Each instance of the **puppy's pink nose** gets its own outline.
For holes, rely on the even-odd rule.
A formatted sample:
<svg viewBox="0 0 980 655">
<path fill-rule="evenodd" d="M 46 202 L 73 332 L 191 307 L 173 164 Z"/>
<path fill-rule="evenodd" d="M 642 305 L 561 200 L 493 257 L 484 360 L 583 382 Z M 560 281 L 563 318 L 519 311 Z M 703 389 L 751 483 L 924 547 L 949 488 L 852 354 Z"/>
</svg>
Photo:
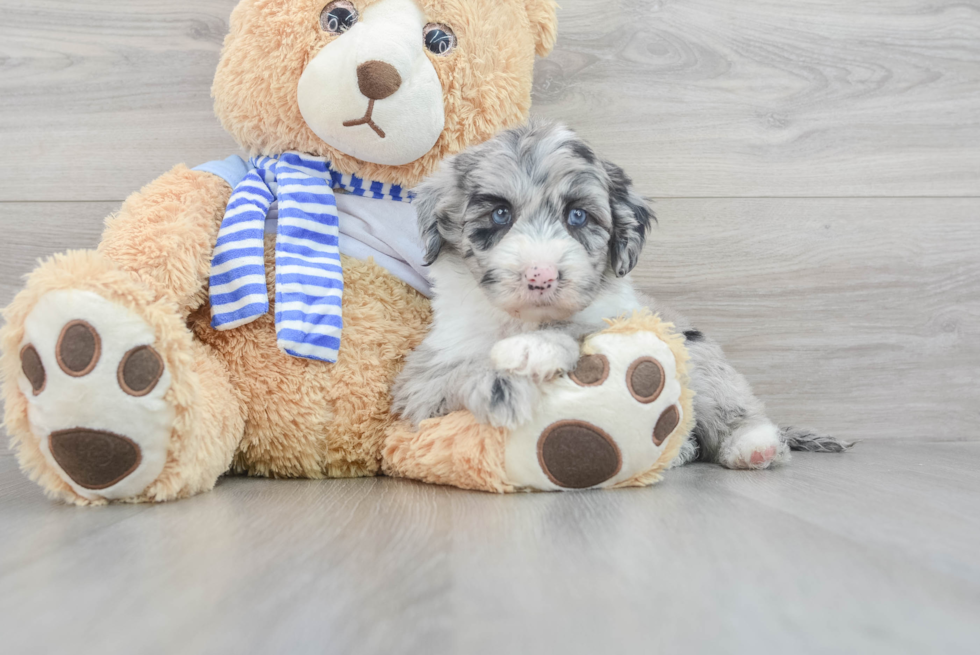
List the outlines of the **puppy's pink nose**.
<svg viewBox="0 0 980 655">
<path fill-rule="evenodd" d="M 525 281 L 529 290 L 538 293 L 544 294 L 551 290 L 557 283 L 558 273 L 557 266 L 550 264 L 534 264 L 529 266 L 525 269 L 524 276 Z"/>
</svg>

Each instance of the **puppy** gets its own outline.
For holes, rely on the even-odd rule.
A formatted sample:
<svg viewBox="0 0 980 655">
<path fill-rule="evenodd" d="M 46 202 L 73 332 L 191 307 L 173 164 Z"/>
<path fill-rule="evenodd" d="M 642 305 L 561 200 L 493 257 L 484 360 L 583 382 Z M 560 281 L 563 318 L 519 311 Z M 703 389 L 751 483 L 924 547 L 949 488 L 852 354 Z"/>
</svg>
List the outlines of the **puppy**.
<svg viewBox="0 0 980 655">
<path fill-rule="evenodd" d="M 628 275 L 638 261 L 654 215 L 622 169 L 602 159 L 569 129 L 553 123 L 531 122 L 451 158 L 417 189 L 416 205 L 433 289 L 433 325 L 425 341 L 411 354 L 393 389 L 394 409 L 413 423 L 468 408 L 480 421 L 511 428 L 528 419 L 539 397 L 539 384 L 575 367 L 582 337 L 605 328 L 604 320 L 647 306 L 684 331 L 691 358 L 691 382 L 695 395 L 696 429 L 677 460 L 679 464 L 699 457 L 732 468 L 763 468 L 788 459 L 790 449 L 843 451 L 845 444 L 804 430 L 780 430 L 767 417 L 745 378 L 728 363 L 720 347 L 678 315 L 636 292 Z"/>
</svg>

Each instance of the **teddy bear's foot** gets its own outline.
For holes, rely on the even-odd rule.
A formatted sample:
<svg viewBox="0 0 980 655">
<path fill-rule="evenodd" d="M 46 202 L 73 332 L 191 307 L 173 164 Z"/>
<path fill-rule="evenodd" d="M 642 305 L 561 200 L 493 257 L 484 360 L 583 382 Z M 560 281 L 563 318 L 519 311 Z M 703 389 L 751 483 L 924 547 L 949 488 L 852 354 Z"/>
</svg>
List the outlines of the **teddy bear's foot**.
<svg viewBox="0 0 980 655">
<path fill-rule="evenodd" d="M 790 457 L 790 450 L 780 437 L 779 428 L 767 419 L 741 427 L 734 432 L 719 453 L 719 463 L 728 468 L 735 469 L 761 469 L 768 468 L 775 463 L 786 463 Z"/>
<path fill-rule="evenodd" d="M 670 332 L 670 325 L 644 311 L 612 322 L 608 329 L 586 338 L 578 364 L 572 372 L 542 384 L 540 400 L 529 421 L 512 430 L 482 424 L 468 411 L 458 411 L 444 417 L 423 421 L 417 432 L 406 422 L 396 422 L 389 431 L 383 453 L 383 464 L 386 474 L 442 484 L 501 493 L 517 491 L 548 491 L 646 485 L 656 482 L 681 449 L 693 426 L 692 394 L 687 384 L 686 366 L 687 354 L 681 337 Z"/>
<path fill-rule="evenodd" d="M 21 389 L 27 399 L 29 423 L 47 463 L 79 495 L 88 499 L 118 499 L 137 495 L 159 476 L 165 464 L 175 415 L 174 407 L 165 398 L 171 386 L 171 376 L 155 346 L 154 329 L 134 313 L 91 292 L 62 290 L 45 294 L 26 318 L 21 353 Z"/>
<path fill-rule="evenodd" d="M 689 424 L 691 411 L 682 400 L 684 387 L 676 356 L 670 345 L 652 330 L 626 332 L 604 331 L 588 339 L 575 371 L 543 388 L 543 399 L 533 420 L 512 432 L 507 443 L 505 461 L 507 481 L 516 488 L 539 490 L 581 489 L 646 484 L 653 481 L 676 454 Z"/>
<path fill-rule="evenodd" d="M 121 500 L 166 500 L 211 487 L 228 466 L 243 429 L 240 407 L 222 365 L 204 345 L 195 341 L 174 306 L 95 253 L 81 252 L 51 259 L 33 274 L 27 287 L 7 310 L 8 323 L 3 329 L 6 423 L 23 468 L 51 494 L 81 504 Z"/>
</svg>

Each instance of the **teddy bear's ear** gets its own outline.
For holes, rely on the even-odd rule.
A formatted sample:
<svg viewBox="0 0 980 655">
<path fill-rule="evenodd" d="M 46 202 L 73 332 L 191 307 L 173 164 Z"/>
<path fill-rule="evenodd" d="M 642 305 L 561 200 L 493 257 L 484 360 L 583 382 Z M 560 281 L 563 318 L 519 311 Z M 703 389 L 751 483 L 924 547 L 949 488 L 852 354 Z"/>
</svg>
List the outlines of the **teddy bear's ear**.
<svg viewBox="0 0 980 655">
<path fill-rule="evenodd" d="M 558 5 L 554 0 L 525 0 L 526 8 L 531 25 L 535 32 L 536 54 L 543 57 L 548 55 L 554 46 L 557 38 L 557 13 Z"/>
</svg>

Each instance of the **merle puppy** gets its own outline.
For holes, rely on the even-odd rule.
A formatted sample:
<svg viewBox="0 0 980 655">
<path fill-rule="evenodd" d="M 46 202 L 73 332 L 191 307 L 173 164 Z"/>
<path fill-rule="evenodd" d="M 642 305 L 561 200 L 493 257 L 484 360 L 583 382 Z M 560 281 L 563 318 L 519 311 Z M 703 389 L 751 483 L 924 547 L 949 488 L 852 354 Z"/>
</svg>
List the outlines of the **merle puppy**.
<svg viewBox="0 0 980 655">
<path fill-rule="evenodd" d="M 449 160 L 417 189 L 416 205 L 434 292 L 432 331 L 410 357 L 393 390 L 395 410 L 414 423 L 464 408 L 484 422 L 509 428 L 528 419 L 538 397 L 538 383 L 576 366 L 581 338 L 606 326 L 603 320 L 646 306 L 683 330 L 691 357 L 691 378 L 697 422 L 693 437 L 682 450 L 678 464 L 700 457 L 730 468 L 762 468 L 789 458 L 789 449 L 842 451 L 846 444 L 802 430 L 780 429 L 768 419 L 745 378 L 730 365 L 719 346 L 684 319 L 635 290 L 628 274 L 637 263 L 654 215 L 633 188 L 629 177 L 618 167 L 597 157 L 591 148 L 566 127 L 549 123 L 534 123 L 508 131 Z"/>
</svg>

